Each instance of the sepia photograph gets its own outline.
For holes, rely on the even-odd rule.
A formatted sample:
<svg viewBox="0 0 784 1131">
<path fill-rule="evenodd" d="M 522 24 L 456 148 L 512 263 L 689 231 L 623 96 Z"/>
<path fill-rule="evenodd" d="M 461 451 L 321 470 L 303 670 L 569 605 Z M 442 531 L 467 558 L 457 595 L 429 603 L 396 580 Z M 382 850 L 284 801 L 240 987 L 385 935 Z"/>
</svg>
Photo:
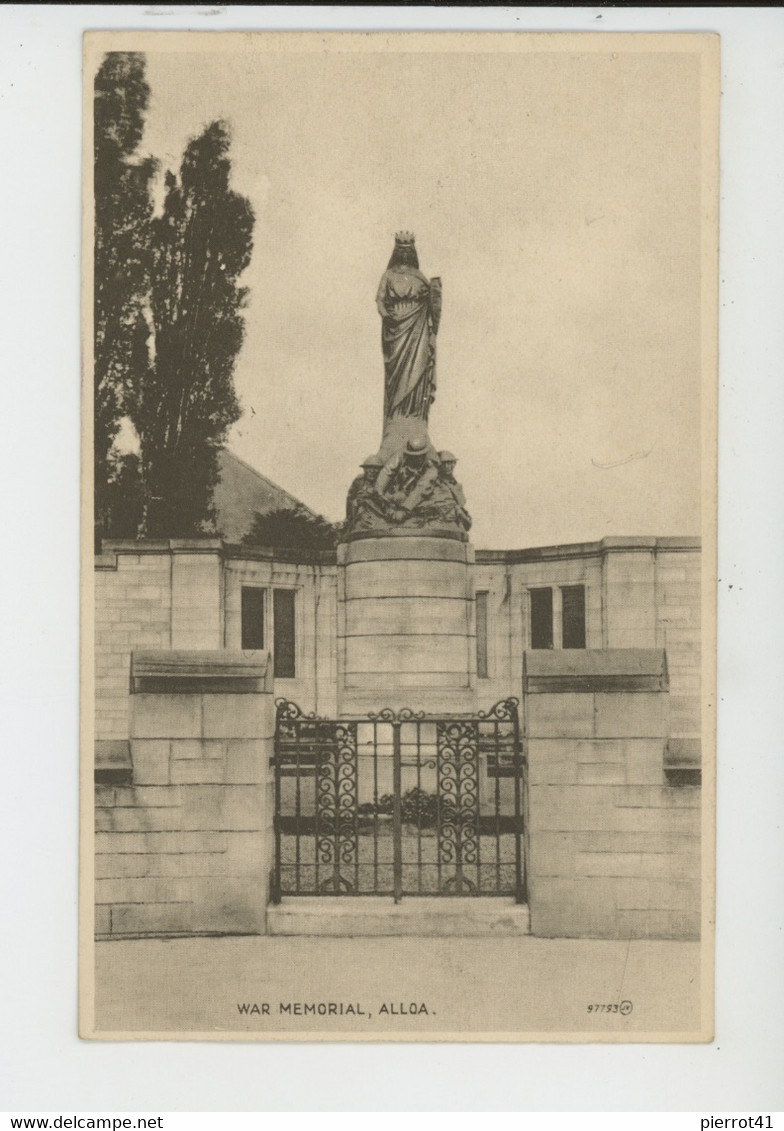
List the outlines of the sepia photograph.
<svg viewBox="0 0 784 1131">
<path fill-rule="evenodd" d="M 714 978 L 719 36 L 699 33 L 237 32 L 92 31 L 84 35 L 80 1036 L 94 1040 L 711 1042 Z"/>
</svg>

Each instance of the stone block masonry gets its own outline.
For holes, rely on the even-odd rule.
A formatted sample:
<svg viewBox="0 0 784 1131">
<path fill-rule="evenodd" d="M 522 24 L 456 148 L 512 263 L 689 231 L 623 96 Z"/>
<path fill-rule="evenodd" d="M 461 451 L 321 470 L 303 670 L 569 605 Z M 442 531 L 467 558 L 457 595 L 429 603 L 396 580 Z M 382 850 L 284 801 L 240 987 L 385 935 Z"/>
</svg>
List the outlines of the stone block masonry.
<svg viewBox="0 0 784 1131">
<path fill-rule="evenodd" d="M 667 653 L 671 736 L 699 740 L 701 729 L 701 556 L 699 539 L 691 537 L 606 537 L 599 542 L 504 551 L 477 550 L 471 578 L 475 590 L 488 593 L 487 639 L 487 677 L 478 684 L 481 698 L 499 698 L 508 692 L 511 680 L 517 685 L 524 650 L 533 648 L 530 596 L 532 590 L 544 588 L 552 591 L 552 649 L 563 650 L 563 587 L 584 586 L 585 644 L 588 649 L 661 649 Z"/>
<path fill-rule="evenodd" d="M 670 732 L 667 670 L 664 653 L 658 650 L 614 649 L 597 652 L 524 654 L 524 731 L 528 762 L 528 815 L 527 848 L 531 933 L 545 937 L 660 938 L 697 938 L 700 930 L 700 788 L 692 785 L 670 785 L 665 774 L 666 743 Z"/>
<path fill-rule="evenodd" d="M 358 539 L 341 544 L 338 554 L 338 613 L 339 701 L 341 713 L 363 713 L 382 705 L 432 711 L 470 709 L 475 694 L 473 604 L 470 576 L 474 550 L 464 542 L 426 534 Z"/>
<path fill-rule="evenodd" d="M 130 741 L 133 784 L 96 786 L 96 936 L 121 937 L 265 933 L 272 853 L 273 799 L 269 762 L 273 749 L 274 709 L 268 657 L 261 653 L 161 651 L 133 654 L 130 675 Z"/>
<path fill-rule="evenodd" d="M 137 543 L 104 543 L 104 554 L 97 560 L 95 578 L 95 606 L 96 708 L 97 736 L 102 739 L 124 739 L 128 737 L 130 654 L 136 649 L 216 649 L 222 647 L 222 597 L 220 541 L 213 539 Z"/>
<path fill-rule="evenodd" d="M 157 552 L 118 555 L 108 554 L 98 560 L 95 576 L 95 656 L 97 737 L 101 739 L 128 739 L 130 654 L 133 649 L 163 649 L 171 647 L 171 561 L 169 553 L 161 546 Z"/>
<path fill-rule="evenodd" d="M 691 538 L 607 538 L 600 542 L 517 550 L 475 551 L 466 542 L 415 536 L 364 539 L 300 560 L 272 549 L 231 546 L 217 540 L 106 543 L 95 564 L 96 769 L 103 783 L 98 796 L 98 929 L 104 936 L 264 930 L 271 808 L 263 743 L 270 745 L 273 729 L 269 675 L 251 689 L 242 657 L 244 589 L 264 589 L 263 648 L 275 648 L 274 599 L 277 588 L 294 592 L 294 672 L 278 677 L 275 692 L 326 718 L 406 705 L 429 712 L 469 712 L 521 691 L 529 766 L 527 843 L 533 932 L 545 935 L 693 937 L 698 932 L 701 732 L 700 613 L 701 579 L 699 541 Z M 566 647 L 562 630 L 565 587 L 583 587 L 586 648 Z M 531 592 L 552 589 L 552 645 L 533 648 Z M 191 666 L 177 649 L 199 649 Z"/>
<path fill-rule="evenodd" d="M 693 538 L 605 538 L 601 542 L 505 551 L 475 551 L 459 541 L 414 537 L 364 539 L 341 548 L 340 561 L 322 553 L 318 562 L 288 560 L 271 550 L 231 547 L 216 539 L 106 543 L 96 563 L 96 738 L 107 741 L 128 739 L 130 653 L 141 648 L 242 648 L 242 593 L 245 586 L 266 590 L 265 647 L 272 647 L 272 590 L 281 587 L 295 592 L 295 676 L 278 680 L 278 693 L 324 715 L 378 709 L 379 688 L 387 688 L 401 707 L 421 698 L 422 709 L 469 710 L 518 691 L 524 650 L 531 648 L 530 591 L 542 587 L 553 590 L 553 648 L 562 651 L 562 591 L 565 586 L 584 586 L 586 648 L 658 648 L 667 652 L 671 737 L 698 743 L 701 729 L 700 626 L 700 542 Z M 482 672 L 478 671 L 474 593 L 486 593 Z M 428 663 L 413 663 L 412 650 L 420 645 Z"/>
</svg>

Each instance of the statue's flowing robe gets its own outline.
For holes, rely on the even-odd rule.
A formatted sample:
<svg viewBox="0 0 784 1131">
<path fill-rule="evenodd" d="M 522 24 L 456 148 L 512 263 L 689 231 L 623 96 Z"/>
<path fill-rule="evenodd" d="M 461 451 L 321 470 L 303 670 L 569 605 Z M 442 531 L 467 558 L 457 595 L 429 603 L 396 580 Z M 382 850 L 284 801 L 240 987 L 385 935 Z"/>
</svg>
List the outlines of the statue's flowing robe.
<svg viewBox="0 0 784 1131">
<path fill-rule="evenodd" d="M 431 305 L 431 284 L 419 270 L 408 265 L 388 269 L 382 277 L 377 294 L 377 304 L 382 315 L 382 346 L 385 368 L 384 414 L 386 419 L 398 416 L 415 416 L 427 421 L 429 409 L 435 390 L 435 330 Z"/>
</svg>

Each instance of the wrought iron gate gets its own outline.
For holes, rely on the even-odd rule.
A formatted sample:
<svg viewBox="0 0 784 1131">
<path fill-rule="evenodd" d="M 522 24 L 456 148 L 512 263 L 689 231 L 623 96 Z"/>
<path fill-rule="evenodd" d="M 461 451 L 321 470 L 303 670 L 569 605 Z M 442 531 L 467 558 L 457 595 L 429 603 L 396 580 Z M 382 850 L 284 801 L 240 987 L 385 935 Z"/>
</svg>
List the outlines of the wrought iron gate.
<svg viewBox="0 0 784 1131">
<path fill-rule="evenodd" d="M 405 895 L 514 896 L 518 902 L 526 902 L 523 842 L 524 761 L 516 698 L 509 698 L 478 714 L 431 716 L 405 709 L 395 712 L 389 709 L 357 718 L 326 719 L 304 714 L 294 702 L 278 699 L 275 740 L 275 863 L 273 901 L 284 895 L 391 895 L 397 902 Z"/>
</svg>

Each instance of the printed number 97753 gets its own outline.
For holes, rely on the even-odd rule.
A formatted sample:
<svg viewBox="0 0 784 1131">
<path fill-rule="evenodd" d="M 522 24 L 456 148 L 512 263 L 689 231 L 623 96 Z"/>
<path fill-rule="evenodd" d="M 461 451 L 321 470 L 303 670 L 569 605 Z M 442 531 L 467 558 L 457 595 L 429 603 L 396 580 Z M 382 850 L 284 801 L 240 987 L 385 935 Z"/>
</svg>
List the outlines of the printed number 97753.
<svg viewBox="0 0 784 1131">
<path fill-rule="evenodd" d="M 633 1008 L 632 1002 L 628 1000 L 624 1000 L 616 1003 L 606 1003 L 588 1004 L 587 1009 L 587 1013 L 597 1013 L 601 1012 L 608 1013 L 619 1013 L 622 1015 L 627 1015 L 631 1013 Z"/>
</svg>

